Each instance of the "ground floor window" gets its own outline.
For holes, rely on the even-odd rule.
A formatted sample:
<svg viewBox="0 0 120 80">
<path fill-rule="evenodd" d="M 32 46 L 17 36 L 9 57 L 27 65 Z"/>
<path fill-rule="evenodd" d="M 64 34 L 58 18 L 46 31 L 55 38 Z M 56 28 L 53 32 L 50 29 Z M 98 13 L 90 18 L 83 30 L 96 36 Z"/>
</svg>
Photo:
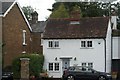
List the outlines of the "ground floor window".
<svg viewBox="0 0 120 80">
<path fill-rule="evenodd" d="M 51 71 L 59 71 L 59 63 L 49 63 L 48 66 L 48 70 Z"/>
<path fill-rule="evenodd" d="M 49 71 L 53 71 L 53 63 L 49 63 Z"/>
<path fill-rule="evenodd" d="M 86 63 L 82 63 L 82 68 L 83 66 L 82 71 L 86 71 L 86 68 L 83 67 L 86 67 Z"/>
<path fill-rule="evenodd" d="M 88 67 L 93 68 L 93 63 L 91 62 L 85 62 L 81 63 L 81 66 L 84 67 Z M 83 68 L 85 72 L 87 70 Z M 89 69 L 88 70 L 89 72 Z"/>
<path fill-rule="evenodd" d="M 59 63 L 55 63 L 55 71 L 59 71 Z"/>
</svg>

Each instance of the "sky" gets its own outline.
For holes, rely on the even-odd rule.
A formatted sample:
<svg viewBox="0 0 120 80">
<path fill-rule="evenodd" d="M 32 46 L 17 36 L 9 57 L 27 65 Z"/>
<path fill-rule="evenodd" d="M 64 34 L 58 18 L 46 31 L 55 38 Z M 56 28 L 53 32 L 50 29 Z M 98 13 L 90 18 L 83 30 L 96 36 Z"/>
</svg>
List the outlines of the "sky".
<svg viewBox="0 0 120 80">
<path fill-rule="evenodd" d="M 51 12 L 46 9 L 52 9 L 52 4 L 56 1 L 54 0 L 17 0 L 22 8 L 24 6 L 29 6 L 34 7 L 32 8 L 36 10 L 34 11 L 37 11 L 39 15 L 38 18 L 39 21 L 45 21 L 48 16 L 49 16 Z"/>
</svg>

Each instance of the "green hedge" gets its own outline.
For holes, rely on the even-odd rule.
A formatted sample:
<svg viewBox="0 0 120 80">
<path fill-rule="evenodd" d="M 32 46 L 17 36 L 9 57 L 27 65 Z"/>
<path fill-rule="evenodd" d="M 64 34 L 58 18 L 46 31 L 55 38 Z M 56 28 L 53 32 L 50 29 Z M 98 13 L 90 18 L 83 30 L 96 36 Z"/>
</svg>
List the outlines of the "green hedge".
<svg viewBox="0 0 120 80">
<path fill-rule="evenodd" d="M 25 54 L 23 55 L 22 55 L 14 59 L 12 64 L 14 76 L 14 78 L 20 78 L 20 71 L 21 65 L 20 58 L 29 58 L 30 60 L 29 69 L 30 75 L 39 76 L 39 75 L 42 71 L 44 60 L 44 56 L 43 55 L 33 54 Z"/>
</svg>

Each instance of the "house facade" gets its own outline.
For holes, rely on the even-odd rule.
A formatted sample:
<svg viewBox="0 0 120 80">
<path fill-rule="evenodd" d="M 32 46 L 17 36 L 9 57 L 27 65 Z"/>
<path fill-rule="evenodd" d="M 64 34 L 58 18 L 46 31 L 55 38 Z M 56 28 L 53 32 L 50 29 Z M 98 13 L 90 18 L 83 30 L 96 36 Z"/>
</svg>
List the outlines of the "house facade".
<svg viewBox="0 0 120 80">
<path fill-rule="evenodd" d="M 10 66 L 11 66 L 13 59 L 18 56 L 25 53 L 30 53 L 31 51 L 30 43 L 31 41 L 30 33 L 32 30 L 25 16 L 22 11 L 21 7 L 20 7 L 18 2 L 13 0 L 3 0 L 1 1 L 2 5 L 2 12 L 1 16 L 2 20 L 2 46 L 3 44 L 2 48 L 3 62 L 3 66 L 4 68 Z"/>
<path fill-rule="evenodd" d="M 92 17 L 94 18 L 90 18 L 72 19 L 49 19 L 46 25 L 45 31 L 43 35 L 43 52 L 45 59 L 44 65 L 44 69 L 47 70 L 49 77 L 60 78 L 61 78 L 64 70 L 70 66 L 77 66 L 75 65 L 82 66 L 88 66 L 95 69 L 96 70 L 104 72 L 111 72 L 111 59 L 112 61 L 111 54 L 111 44 L 108 43 L 111 43 L 111 25 L 110 18 L 106 17 Z"/>
</svg>

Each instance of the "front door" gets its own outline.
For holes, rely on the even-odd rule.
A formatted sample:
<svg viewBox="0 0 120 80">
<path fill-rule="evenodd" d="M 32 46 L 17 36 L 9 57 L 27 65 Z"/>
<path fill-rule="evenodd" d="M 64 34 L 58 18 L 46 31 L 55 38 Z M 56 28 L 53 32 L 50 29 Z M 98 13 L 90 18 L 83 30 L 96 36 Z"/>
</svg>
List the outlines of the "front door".
<svg viewBox="0 0 120 80">
<path fill-rule="evenodd" d="M 70 60 L 68 59 L 63 59 L 62 62 L 62 69 L 63 71 L 69 67 L 70 65 Z"/>
</svg>

